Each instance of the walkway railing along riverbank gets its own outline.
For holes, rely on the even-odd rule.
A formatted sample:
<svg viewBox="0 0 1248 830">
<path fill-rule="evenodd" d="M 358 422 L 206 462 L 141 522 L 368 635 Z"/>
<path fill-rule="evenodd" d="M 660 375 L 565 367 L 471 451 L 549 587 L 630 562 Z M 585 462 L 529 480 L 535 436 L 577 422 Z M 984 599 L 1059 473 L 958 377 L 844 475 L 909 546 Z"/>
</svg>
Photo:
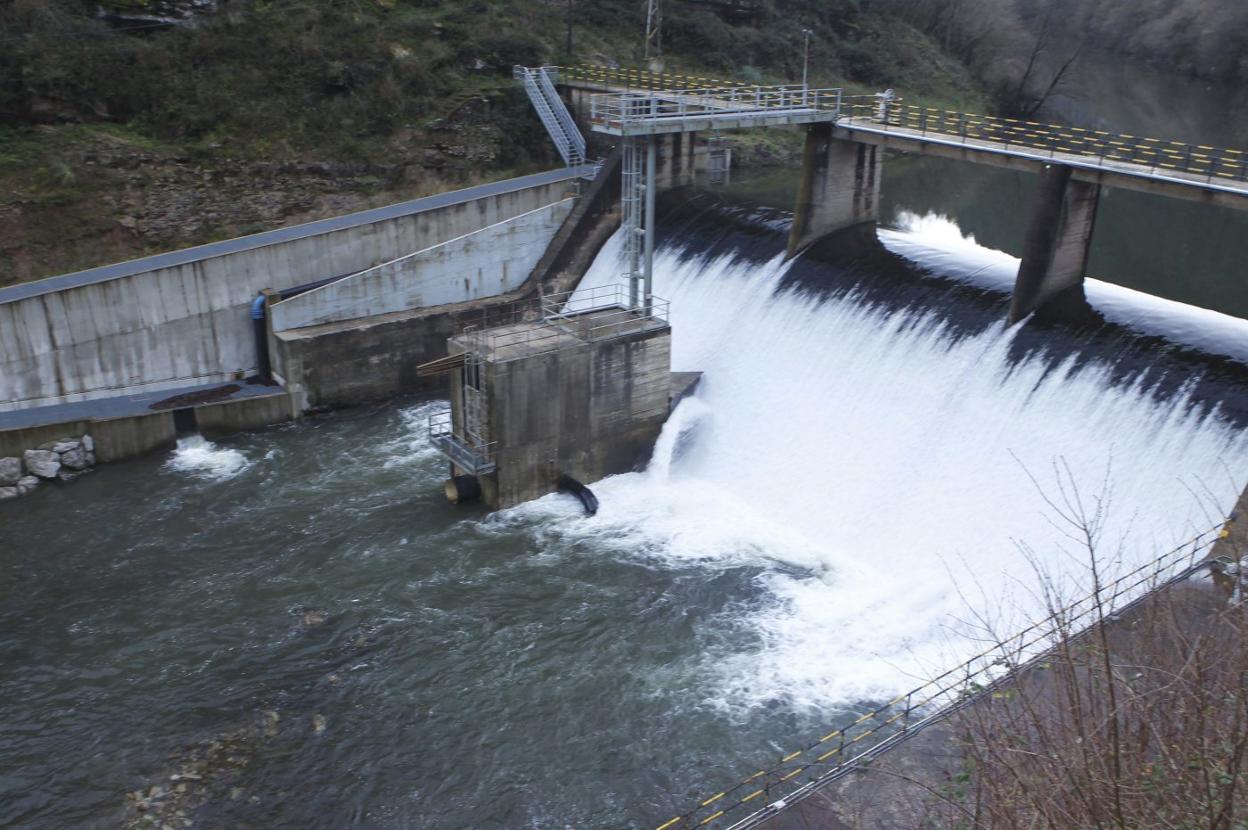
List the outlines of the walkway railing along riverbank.
<svg viewBox="0 0 1248 830">
<path fill-rule="evenodd" d="M 1152 591 L 1187 577 L 1210 564 L 1202 555 L 1219 537 L 1220 527 L 1201 532 L 1195 538 L 1105 585 L 1101 589 L 1035 623 L 950 670 L 831 731 L 806 746 L 782 755 L 777 762 L 700 801 L 694 808 L 659 825 L 655 830 L 683 830 L 711 826 L 734 830 L 752 829 L 824 786 L 840 778 L 913 735 L 995 689 L 1020 668 L 1044 656 L 1057 638 L 1086 630 L 1096 623 L 1099 613 L 1108 617 L 1122 613 Z"/>
</svg>

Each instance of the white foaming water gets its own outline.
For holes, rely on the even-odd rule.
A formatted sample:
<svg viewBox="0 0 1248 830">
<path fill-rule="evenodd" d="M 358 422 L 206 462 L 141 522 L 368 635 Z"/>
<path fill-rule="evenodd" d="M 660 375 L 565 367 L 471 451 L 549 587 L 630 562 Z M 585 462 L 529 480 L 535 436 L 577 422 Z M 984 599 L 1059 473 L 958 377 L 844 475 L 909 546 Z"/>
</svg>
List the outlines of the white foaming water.
<svg viewBox="0 0 1248 830">
<path fill-rule="evenodd" d="M 1215 311 L 1170 300 L 1093 278 L 1084 280 L 1088 302 L 1109 321 L 1145 334 L 1161 336 L 1173 342 L 1192 346 L 1213 355 L 1223 355 L 1248 365 L 1248 321 Z M 886 248 L 903 257 L 939 272 L 961 274 L 960 278 L 989 290 L 1011 292 L 1021 260 L 1007 253 L 979 245 L 973 235 L 965 234 L 951 218 L 937 214 L 919 215 L 903 210 L 896 219 L 901 230 L 879 229 L 878 236 Z"/>
<path fill-rule="evenodd" d="M 207 480 L 222 481 L 235 477 L 249 467 L 251 463 L 241 451 L 221 448 L 199 435 L 194 435 L 177 439 L 177 449 L 166 463 L 166 467 L 175 471 L 188 473 Z"/>
<path fill-rule="evenodd" d="M 1183 392 L 1161 404 L 1142 386 L 1114 387 L 1105 368 L 1007 357 L 1016 330 L 1000 324 L 978 335 L 951 338 L 938 312 L 865 308 L 852 294 L 826 299 L 775 290 L 787 267 L 779 257 L 760 266 L 722 257 L 683 261 L 666 247 L 655 255 L 655 292 L 672 301 L 673 369 L 705 372 L 697 396 L 678 407 L 646 473 L 616 476 L 593 485 L 602 505 L 596 517 L 583 519 L 571 501 L 549 496 L 511 513 L 538 522 L 539 532 L 592 543 L 609 554 L 657 558 L 670 567 L 758 566 L 765 600 L 730 622 L 756 630 L 762 646 L 753 653 L 709 656 L 701 673 L 718 677 L 705 700 L 748 709 L 778 697 L 796 705 L 823 706 L 902 691 L 978 650 L 960 619 L 993 618 L 1007 634 L 1041 611 L 1033 564 L 1017 543 L 1025 542 L 1071 594 L 1086 584 L 1086 561 L 1062 532 L 1035 483 L 1056 498 L 1055 462 L 1067 465 L 1085 500 L 1109 495 L 1103 568 L 1112 575 L 1149 560 L 1216 524 L 1245 484 L 1238 460 L 1246 448 L 1244 435 L 1213 413 L 1202 415 Z M 610 284 L 620 273 L 618 236 L 602 252 L 582 286 Z M 688 428 L 693 438 L 675 458 L 672 451 Z"/>
<path fill-rule="evenodd" d="M 382 465 L 386 468 L 405 467 L 419 465 L 432 459 L 440 459 L 442 455 L 438 449 L 434 447 L 429 438 L 429 420 L 431 416 L 449 412 L 449 402 L 438 400 L 419 404 L 400 410 L 398 414 L 403 424 L 405 433 L 379 447 L 386 459 Z M 440 474 L 442 469 L 440 464 L 438 468 Z"/>
</svg>

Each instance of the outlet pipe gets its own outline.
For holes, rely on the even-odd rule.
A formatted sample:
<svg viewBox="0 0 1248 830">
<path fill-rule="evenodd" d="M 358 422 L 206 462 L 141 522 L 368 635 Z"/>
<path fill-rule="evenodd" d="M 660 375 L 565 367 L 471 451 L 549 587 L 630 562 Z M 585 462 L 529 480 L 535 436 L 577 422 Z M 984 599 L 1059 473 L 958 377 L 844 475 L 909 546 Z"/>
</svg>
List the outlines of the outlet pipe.
<svg viewBox="0 0 1248 830">
<path fill-rule="evenodd" d="M 256 352 L 257 374 L 261 382 L 267 385 L 272 383 L 272 377 L 266 320 L 266 297 L 261 293 L 252 302 L 250 306 L 250 315 L 253 322 L 253 328 Z"/>
<path fill-rule="evenodd" d="M 481 494 L 480 482 L 478 478 L 472 475 L 452 476 L 444 482 L 444 492 L 448 500 L 452 503 L 465 503 L 475 501 L 480 498 Z"/>
<path fill-rule="evenodd" d="M 579 481 L 565 474 L 559 476 L 557 487 L 560 491 L 569 493 L 580 501 L 587 515 L 595 515 L 598 510 L 599 504 L 597 498 L 591 490 Z"/>
</svg>

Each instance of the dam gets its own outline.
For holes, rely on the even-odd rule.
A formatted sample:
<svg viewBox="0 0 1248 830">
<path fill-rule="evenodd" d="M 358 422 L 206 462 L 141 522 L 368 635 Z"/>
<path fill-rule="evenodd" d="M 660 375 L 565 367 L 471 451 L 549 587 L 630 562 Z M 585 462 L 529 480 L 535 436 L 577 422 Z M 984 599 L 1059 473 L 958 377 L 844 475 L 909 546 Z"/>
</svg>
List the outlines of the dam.
<svg viewBox="0 0 1248 830">
<path fill-rule="evenodd" d="M 369 360 L 387 369 L 400 397 L 248 432 L 206 436 L 112 463 L 69 487 L 2 505 L 5 678 L 0 713 L 15 770 L 6 774 L 4 814 L 29 827 L 99 822 L 139 789 L 150 811 L 170 802 L 211 824 L 278 823 L 297 825 L 656 827 L 764 757 L 799 744 L 965 657 L 980 613 L 1011 631 L 1035 614 L 1034 565 L 1020 539 L 1073 588 L 1082 581 L 1044 503 L 1067 471 L 1093 497 L 1106 496 L 1112 568 L 1124 572 L 1220 523 L 1247 481 L 1241 465 L 1248 419 L 1245 324 L 1225 314 L 1090 283 L 1088 300 L 1114 324 L 1094 332 L 1006 323 L 1018 257 L 977 243 L 950 217 L 890 204 L 884 180 L 878 241 L 851 233 L 788 258 L 791 213 L 718 188 L 679 188 L 657 198 L 652 292 L 670 303 L 670 370 L 703 372 L 697 392 L 674 406 L 644 467 L 593 482 L 602 509 L 589 519 L 573 499 L 553 493 L 497 513 L 446 504 L 441 491 L 448 467 L 429 426 L 451 411 L 443 385 L 418 387 L 416 354 L 386 359 L 418 330 L 420 316 L 387 309 L 366 353 L 342 353 L 337 378 L 363 386 Z M 343 292 L 297 303 L 312 331 L 286 335 L 304 349 L 311 401 L 333 402 L 329 357 L 349 339 L 350 305 L 371 295 Z M 575 290 L 584 294 L 620 287 L 629 240 L 608 232 Z M 150 795 L 178 775 L 182 794 Z"/>
</svg>

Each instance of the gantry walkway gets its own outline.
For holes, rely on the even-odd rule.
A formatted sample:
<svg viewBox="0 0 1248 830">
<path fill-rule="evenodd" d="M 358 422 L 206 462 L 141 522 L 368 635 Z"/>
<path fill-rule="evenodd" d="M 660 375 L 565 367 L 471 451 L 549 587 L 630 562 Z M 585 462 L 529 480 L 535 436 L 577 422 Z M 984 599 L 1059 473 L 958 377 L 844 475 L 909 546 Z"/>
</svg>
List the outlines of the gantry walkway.
<svg viewBox="0 0 1248 830">
<path fill-rule="evenodd" d="M 659 74 L 594 66 L 552 68 L 558 83 L 592 92 L 591 120 L 596 131 L 624 136 L 819 122 L 833 124 L 838 137 L 905 151 L 954 158 L 998 166 L 1035 170 L 1053 162 L 1070 166 L 1079 180 L 1248 209 L 1248 152 L 1119 133 L 934 109 L 876 95 L 843 96 L 840 90 L 808 89 L 799 85 L 759 86 L 713 78 Z"/>
</svg>

